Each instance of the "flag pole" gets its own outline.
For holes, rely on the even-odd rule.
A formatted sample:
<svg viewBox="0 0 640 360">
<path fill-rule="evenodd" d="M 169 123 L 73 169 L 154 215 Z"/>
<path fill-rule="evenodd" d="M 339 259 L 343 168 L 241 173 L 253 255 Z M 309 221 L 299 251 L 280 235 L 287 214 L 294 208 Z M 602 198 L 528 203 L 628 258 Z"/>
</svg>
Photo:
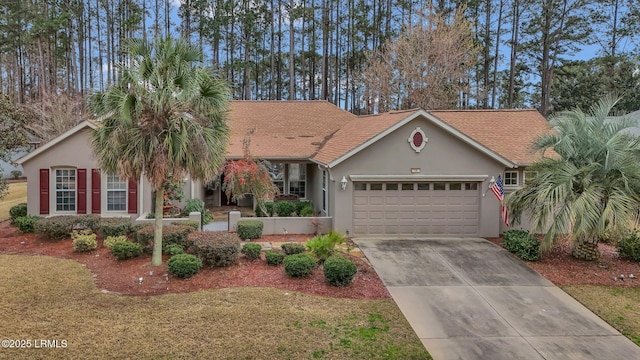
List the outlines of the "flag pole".
<svg viewBox="0 0 640 360">
<path fill-rule="evenodd" d="M 495 178 L 493 175 L 490 180 L 488 188 L 486 189 L 482 195 L 482 197 L 485 197 L 486 194 L 494 183 L 495 183 Z"/>
</svg>

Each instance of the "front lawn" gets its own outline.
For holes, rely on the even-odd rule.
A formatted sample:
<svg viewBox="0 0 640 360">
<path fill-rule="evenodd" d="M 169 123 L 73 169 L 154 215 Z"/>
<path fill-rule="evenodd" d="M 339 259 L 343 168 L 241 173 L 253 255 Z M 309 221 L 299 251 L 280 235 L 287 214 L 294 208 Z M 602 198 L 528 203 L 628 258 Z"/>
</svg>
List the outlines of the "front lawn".
<svg viewBox="0 0 640 360">
<path fill-rule="evenodd" d="M 19 182 L 17 183 L 10 183 L 7 195 L 2 199 L 0 201 L 0 221 L 3 221 L 9 219 L 9 212 L 10 208 L 20 203 L 26 203 L 27 199 L 27 182 Z"/>
<path fill-rule="evenodd" d="M 638 345 L 640 347 L 640 288 L 626 288 L 603 286 L 577 285 L 575 286 L 561 286 L 562 289 L 584 305 Z"/>
<path fill-rule="evenodd" d="M 99 292 L 88 269 L 75 261 L 41 256 L 0 255 L 0 305 L 3 313 L 0 334 L 9 339 L 66 340 L 67 348 L 51 349 L 2 349 L 2 355 L 14 359 L 59 358 L 192 358 L 249 359 L 431 359 L 423 346 L 392 300 L 355 300 L 320 297 L 271 288 L 241 288 L 210 290 L 148 297 L 128 296 Z"/>
</svg>

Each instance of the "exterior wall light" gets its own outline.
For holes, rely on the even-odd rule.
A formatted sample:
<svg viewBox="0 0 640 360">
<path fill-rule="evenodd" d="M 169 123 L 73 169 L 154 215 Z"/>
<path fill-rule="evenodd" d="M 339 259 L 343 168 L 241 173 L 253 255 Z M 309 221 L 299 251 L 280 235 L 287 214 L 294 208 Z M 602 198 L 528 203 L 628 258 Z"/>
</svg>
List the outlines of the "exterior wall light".
<svg viewBox="0 0 640 360">
<path fill-rule="evenodd" d="M 347 189 L 346 188 L 348 183 L 348 181 L 345 176 L 343 176 L 340 182 L 341 186 L 341 187 L 343 191 Z"/>
</svg>

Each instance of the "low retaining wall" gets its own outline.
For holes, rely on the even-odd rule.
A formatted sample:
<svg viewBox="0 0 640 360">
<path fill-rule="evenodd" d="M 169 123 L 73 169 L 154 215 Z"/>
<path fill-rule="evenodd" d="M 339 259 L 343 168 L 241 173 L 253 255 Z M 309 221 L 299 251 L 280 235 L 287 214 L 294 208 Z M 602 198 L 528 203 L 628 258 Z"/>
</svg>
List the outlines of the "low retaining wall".
<svg viewBox="0 0 640 360">
<path fill-rule="evenodd" d="M 320 233 L 326 233 L 331 229 L 332 217 L 250 217 L 242 218 L 239 211 L 231 211 L 229 214 L 229 231 L 236 231 L 238 220 L 244 219 L 248 219 L 260 221 L 264 223 L 263 235 L 285 234 L 285 229 L 288 234 L 314 234 L 316 231 L 316 227 L 313 222 L 317 223 L 317 231 Z"/>
<path fill-rule="evenodd" d="M 201 222 L 201 212 L 191 212 L 187 218 L 181 217 L 183 218 L 163 218 L 163 226 L 170 225 L 174 222 L 189 221 L 187 220 L 197 221 L 200 229 L 202 225 Z M 147 219 L 146 214 L 142 214 L 144 215 L 134 220 L 133 219 L 134 223 L 139 224 L 147 225 L 148 224 L 154 224 L 156 219 Z"/>
</svg>

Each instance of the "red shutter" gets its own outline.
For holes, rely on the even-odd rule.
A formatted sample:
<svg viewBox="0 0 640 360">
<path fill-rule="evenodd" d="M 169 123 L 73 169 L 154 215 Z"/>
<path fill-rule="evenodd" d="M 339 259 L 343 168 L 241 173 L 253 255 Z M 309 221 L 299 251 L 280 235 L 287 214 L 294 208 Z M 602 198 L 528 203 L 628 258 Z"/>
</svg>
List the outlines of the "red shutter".
<svg viewBox="0 0 640 360">
<path fill-rule="evenodd" d="M 77 202 L 77 214 L 86 214 L 87 212 L 86 202 L 87 198 L 87 169 L 77 169 L 77 191 L 78 195 Z"/>
<path fill-rule="evenodd" d="M 49 214 L 50 193 L 49 192 L 49 169 L 40 169 L 40 214 L 43 215 Z"/>
<path fill-rule="evenodd" d="M 128 213 L 131 214 L 137 214 L 138 210 L 138 186 L 137 182 L 133 179 L 129 179 L 128 184 Z"/>
<path fill-rule="evenodd" d="M 101 174 L 99 169 L 92 169 L 91 178 L 91 188 L 92 192 L 91 197 L 91 202 L 92 208 L 91 210 L 92 214 L 101 214 Z"/>
</svg>

